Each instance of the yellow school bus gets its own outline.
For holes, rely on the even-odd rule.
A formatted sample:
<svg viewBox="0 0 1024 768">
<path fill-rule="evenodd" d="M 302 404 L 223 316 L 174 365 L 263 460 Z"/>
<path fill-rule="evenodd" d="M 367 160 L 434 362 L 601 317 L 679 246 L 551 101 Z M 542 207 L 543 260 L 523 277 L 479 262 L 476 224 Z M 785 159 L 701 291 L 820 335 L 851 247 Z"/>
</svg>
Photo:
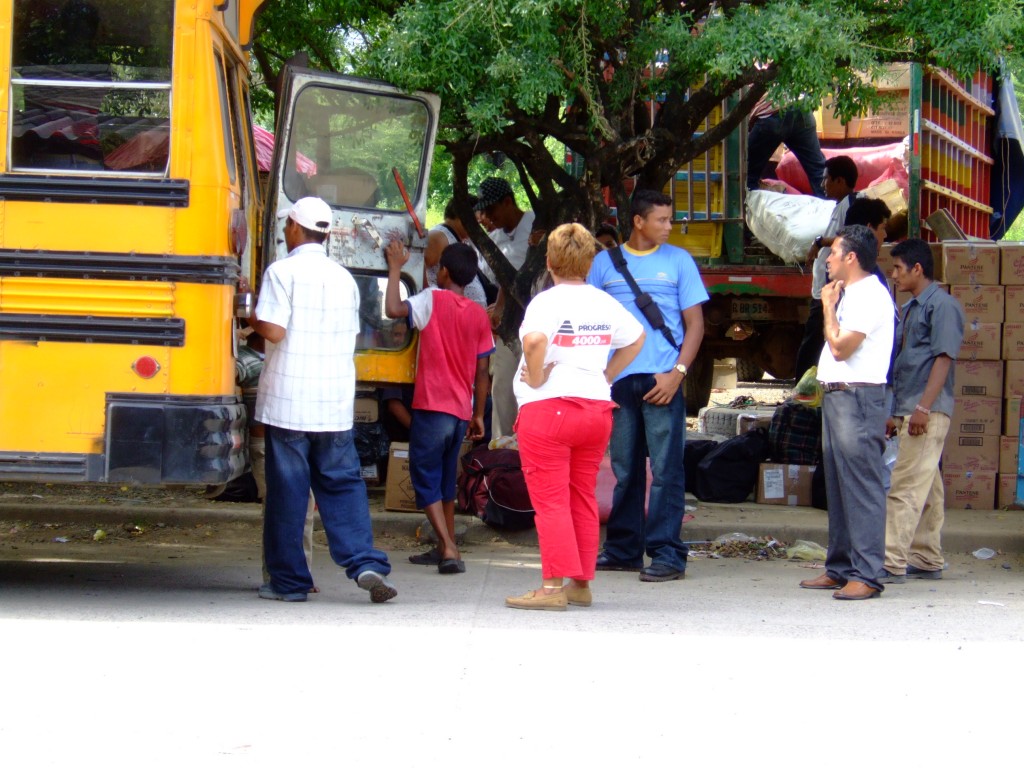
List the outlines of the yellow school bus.
<svg viewBox="0 0 1024 768">
<path fill-rule="evenodd" d="M 0 102 L 6 118 L 0 121 L 0 480 L 217 484 L 241 474 L 246 464 L 246 415 L 234 374 L 236 280 L 242 273 L 257 282 L 261 270 L 258 228 L 263 217 L 252 134 L 247 56 L 258 0 L 0 0 Z M 306 122 L 297 129 L 278 124 L 281 175 L 273 175 L 265 229 L 268 259 L 278 256 L 276 208 L 302 191 L 321 194 L 337 208 L 333 255 L 364 279 L 366 326 L 357 366 L 364 381 L 411 381 L 414 350 L 409 338 L 392 335 L 373 306 L 385 268 L 373 235 L 403 236 L 420 253 L 422 244 L 390 179 L 404 177 L 413 210 L 423 216 L 437 101 L 398 94 L 358 97 L 354 81 L 330 87 L 306 72 L 290 89 Z M 402 158 L 383 150 L 402 130 Z M 424 143 L 408 150 L 408 135 L 417 134 Z M 351 106 L 348 118 L 328 111 Z M 295 166 L 299 155 L 314 163 Z M 364 150 L 376 153 L 376 169 Z"/>
</svg>

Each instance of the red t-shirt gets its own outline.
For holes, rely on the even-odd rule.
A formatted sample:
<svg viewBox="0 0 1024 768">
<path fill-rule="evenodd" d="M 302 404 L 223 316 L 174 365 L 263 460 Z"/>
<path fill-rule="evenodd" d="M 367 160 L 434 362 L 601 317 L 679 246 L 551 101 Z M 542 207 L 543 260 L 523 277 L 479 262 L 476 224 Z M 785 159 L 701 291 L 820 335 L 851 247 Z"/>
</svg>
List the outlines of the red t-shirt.
<svg viewBox="0 0 1024 768">
<path fill-rule="evenodd" d="M 478 358 L 490 355 L 494 350 L 489 320 L 485 310 L 471 300 L 447 290 L 431 289 L 408 298 L 410 325 L 420 331 L 416 381 L 412 406 L 417 409 L 447 413 L 466 421 L 472 418 L 473 392 Z"/>
</svg>

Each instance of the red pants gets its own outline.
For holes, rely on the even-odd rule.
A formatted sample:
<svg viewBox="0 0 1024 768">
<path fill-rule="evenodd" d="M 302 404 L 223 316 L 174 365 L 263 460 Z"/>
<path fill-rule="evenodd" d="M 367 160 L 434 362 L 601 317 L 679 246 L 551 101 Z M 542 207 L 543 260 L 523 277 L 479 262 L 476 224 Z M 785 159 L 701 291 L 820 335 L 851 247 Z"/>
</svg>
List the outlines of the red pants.
<svg viewBox="0 0 1024 768">
<path fill-rule="evenodd" d="M 577 398 L 556 398 L 529 403 L 520 410 L 516 426 L 521 461 L 531 501 L 535 509 L 543 578 L 571 578 L 586 581 L 594 579 L 600 532 L 596 485 L 600 463 L 607 448 L 611 433 L 613 402 Z"/>
</svg>

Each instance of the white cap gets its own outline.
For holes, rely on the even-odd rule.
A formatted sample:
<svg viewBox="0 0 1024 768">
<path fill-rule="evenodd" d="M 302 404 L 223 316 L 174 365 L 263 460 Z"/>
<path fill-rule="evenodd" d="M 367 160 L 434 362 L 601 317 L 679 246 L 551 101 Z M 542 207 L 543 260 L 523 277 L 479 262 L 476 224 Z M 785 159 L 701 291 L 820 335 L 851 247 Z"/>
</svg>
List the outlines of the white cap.
<svg viewBox="0 0 1024 768">
<path fill-rule="evenodd" d="M 304 197 L 295 202 L 291 208 L 282 210 L 278 214 L 279 218 L 289 217 L 305 228 L 317 232 L 330 233 L 333 219 L 333 212 L 330 206 L 320 198 L 314 197 Z"/>
</svg>

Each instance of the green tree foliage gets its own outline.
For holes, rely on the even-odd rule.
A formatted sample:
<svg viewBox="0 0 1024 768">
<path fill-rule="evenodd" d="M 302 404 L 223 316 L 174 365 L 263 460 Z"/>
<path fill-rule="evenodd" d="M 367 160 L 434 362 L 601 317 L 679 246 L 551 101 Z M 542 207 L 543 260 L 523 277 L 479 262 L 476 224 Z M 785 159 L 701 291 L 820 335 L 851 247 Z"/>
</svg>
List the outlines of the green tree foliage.
<svg viewBox="0 0 1024 768">
<path fill-rule="evenodd" d="M 601 188 L 608 187 L 618 208 L 627 208 L 630 183 L 660 189 L 686 161 L 715 145 L 737 127 L 764 94 L 781 106 L 801 99 L 811 108 L 828 99 L 842 116 L 852 116 L 873 103 L 875 92 L 858 73 L 877 74 L 887 62 L 912 61 L 944 66 L 966 75 L 981 66 L 990 68 L 1021 32 L 1021 0 L 530 0 L 414 0 L 381 5 L 367 2 L 286 2 L 278 6 L 320 7 L 334 12 L 334 26 L 316 30 L 341 45 L 353 70 L 409 88 L 438 92 L 444 105 L 439 140 L 451 165 L 451 185 L 457 200 L 465 200 L 479 155 L 506 157 L 544 227 L 575 219 L 593 227 L 607 214 Z M 513 272 L 494 249 L 486 253 L 499 277 L 518 300 L 543 264 L 542 249 L 534 249 L 513 289 Z M 574 176 L 566 167 L 564 153 L 551 147 L 565 146 L 582 162 L 582 173 Z M 276 60 L 286 59 L 292 38 L 275 31 Z M 305 34 L 295 15 L 287 14 L 290 34 Z M 704 122 L 727 102 L 730 106 L 715 125 Z M 514 310 L 505 323 L 504 334 L 519 321 Z M 485 245 L 482 229 L 471 232 Z"/>
</svg>

